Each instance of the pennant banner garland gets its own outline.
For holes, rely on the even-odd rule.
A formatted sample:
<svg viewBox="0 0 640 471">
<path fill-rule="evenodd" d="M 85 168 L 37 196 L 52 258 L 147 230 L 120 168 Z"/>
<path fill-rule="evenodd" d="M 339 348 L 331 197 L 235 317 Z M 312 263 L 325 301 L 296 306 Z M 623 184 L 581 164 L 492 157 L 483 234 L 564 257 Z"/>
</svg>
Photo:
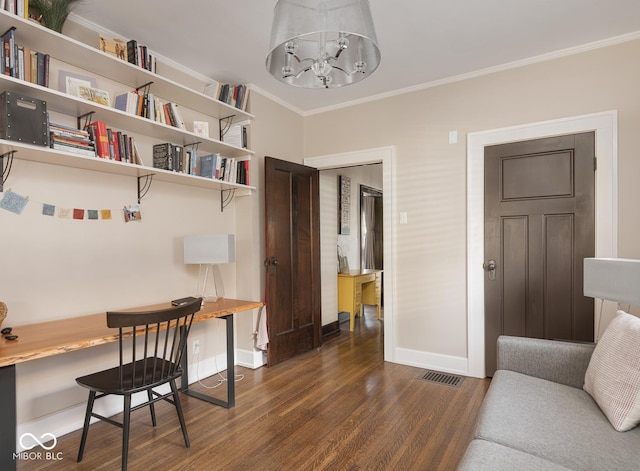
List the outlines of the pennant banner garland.
<svg viewBox="0 0 640 471">
<path fill-rule="evenodd" d="M 42 208 L 41 213 L 43 216 L 56 217 L 64 219 L 83 220 L 112 220 L 112 209 L 101 209 L 65 208 L 47 203 L 38 203 L 9 189 L 2 193 L 2 197 L 0 200 L 0 208 L 12 212 L 16 214 L 21 215 L 29 202 L 36 204 L 41 204 Z M 141 220 L 141 213 L 139 205 L 124 207 L 124 222 Z"/>
<path fill-rule="evenodd" d="M 14 213 L 20 215 L 26 206 L 28 202 L 28 198 L 20 195 L 10 190 L 4 192 L 2 199 L 0 201 L 0 208 L 1 208 Z"/>
</svg>

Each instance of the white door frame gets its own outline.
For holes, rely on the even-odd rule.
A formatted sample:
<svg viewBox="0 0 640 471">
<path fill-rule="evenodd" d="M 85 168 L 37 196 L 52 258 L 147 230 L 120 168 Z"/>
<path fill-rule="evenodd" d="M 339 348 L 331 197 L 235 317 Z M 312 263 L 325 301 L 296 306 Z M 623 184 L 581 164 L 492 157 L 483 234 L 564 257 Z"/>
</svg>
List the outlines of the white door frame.
<svg viewBox="0 0 640 471">
<path fill-rule="evenodd" d="M 618 214 L 617 195 L 617 110 L 604 112 L 468 134 L 467 161 L 467 317 L 468 372 L 470 376 L 485 377 L 484 350 L 484 271 L 482 267 L 484 260 L 484 150 L 485 146 L 567 134 L 595 131 L 597 165 L 596 180 L 596 257 L 617 257 Z"/>
<path fill-rule="evenodd" d="M 395 350 L 397 345 L 394 320 L 395 306 L 395 245 L 394 241 L 396 229 L 394 224 L 395 204 L 394 186 L 395 148 L 392 146 L 345 153 L 305 158 L 303 164 L 322 170 L 378 163 L 382 163 L 383 175 L 383 232 L 384 282 L 384 360 L 394 362 L 396 357 Z"/>
</svg>

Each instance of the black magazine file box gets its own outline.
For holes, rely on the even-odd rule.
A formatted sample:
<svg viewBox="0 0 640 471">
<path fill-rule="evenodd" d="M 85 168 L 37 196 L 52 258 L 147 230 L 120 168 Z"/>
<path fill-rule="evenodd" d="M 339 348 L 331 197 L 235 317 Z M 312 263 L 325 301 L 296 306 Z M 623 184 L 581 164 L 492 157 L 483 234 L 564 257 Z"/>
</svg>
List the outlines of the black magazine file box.
<svg viewBox="0 0 640 471">
<path fill-rule="evenodd" d="M 48 136 L 47 113 L 46 102 L 29 97 L 6 91 L 0 94 L 0 138 L 31 144 L 44 146 L 48 146 Z"/>
</svg>

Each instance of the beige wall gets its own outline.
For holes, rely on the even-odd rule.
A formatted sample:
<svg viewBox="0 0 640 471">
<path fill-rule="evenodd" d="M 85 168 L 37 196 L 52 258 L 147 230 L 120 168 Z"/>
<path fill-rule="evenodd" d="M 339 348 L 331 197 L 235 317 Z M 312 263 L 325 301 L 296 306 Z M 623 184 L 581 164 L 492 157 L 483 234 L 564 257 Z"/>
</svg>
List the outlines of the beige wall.
<svg viewBox="0 0 640 471">
<path fill-rule="evenodd" d="M 263 161 L 265 154 L 302 164 L 303 158 L 395 145 L 395 208 L 408 213 L 408 224 L 395 226 L 396 300 L 396 335 L 398 347 L 439 357 L 466 358 L 466 174 L 466 133 L 606 110 L 618 110 L 619 256 L 640 258 L 640 216 L 635 207 L 640 199 L 637 177 L 640 173 L 640 106 L 640 40 L 599 50 L 338 110 L 304 117 L 257 93 L 251 93 L 250 110 L 256 117 L 249 136 L 256 155 L 252 162 L 252 184 L 259 188 L 253 197 L 238 197 L 223 213 L 219 212 L 220 193 L 156 181 L 143 204 L 143 223 L 124 223 L 117 217 L 111 222 L 60 220 L 39 215 L 38 203 L 46 202 L 67 207 L 116 208 L 135 202 L 135 179 L 23 161 L 15 161 L 7 186 L 32 199 L 22 216 L 0 210 L 0 298 L 10 306 L 6 325 L 18 325 L 181 297 L 194 286 L 197 273 L 182 264 L 180 246 L 182 235 L 192 232 L 236 231 L 238 255 L 236 264 L 224 267 L 227 295 L 260 300 L 264 283 L 264 210 Z M 62 434 L 80 426 L 86 393 L 74 384 L 75 377 L 112 363 L 114 348 L 106 346 L 18 365 L 18 432 Z M 213 322 L 194 327 L 193 335 L 203 343 L 204 371 L 212 370 L 211 360 L 224 351 L 224 330 Z M 252 362 L 253 331 L 258 317 L 256 312 L 236 318 L 237 348 L 247 354 L 244 362 Z M 460 143 L 448 145 L 448 131 L 458 130 Z"/>
<path fill-rule="evenodd" d="M 398 348 L 424 353 L 434 359 L 451 357 L 463 359 L 467 357 L 466 318 L 466 133 L 618 109 L 618 150 L 619 256 L 640 258 L 640 243 L 636 242 L 640 225 L 640 214 L 634 209 L 640 196 L 637 180 L 640 170 L 638 155 L 640 147 L 640 64 L 635 59 L 640 53 L 640 41 L 634 41 L 546 62 L 531 65 L 306 117 L 304 123 L 304 157 L 339 153 L 386 146 L 396 146 L 395 199 L 397 211 L 408 212 L 408 224 L 396 226 L 396 294 L 395 329 Z M 448 132 L 458 130 L 458 144 L 448 144 Z"/>
</svg>

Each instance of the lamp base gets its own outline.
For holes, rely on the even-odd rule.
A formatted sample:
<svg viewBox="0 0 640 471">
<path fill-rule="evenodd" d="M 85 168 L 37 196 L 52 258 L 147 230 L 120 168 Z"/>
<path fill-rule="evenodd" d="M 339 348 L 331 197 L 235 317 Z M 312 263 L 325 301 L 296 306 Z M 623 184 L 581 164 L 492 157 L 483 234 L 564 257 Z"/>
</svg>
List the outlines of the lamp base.
<svg viewBox="0 0 640 471">
<path fill-rule="evenodd" d="M 197 296 L 202 298 L 202 304 L 210 302 L 214 302 L 224 297 L 224 287 L 222 281 L 222 277 L 218 265 L 208 264 L 200 264 L 197 288 L 196 289 Z"/>
</svg>

